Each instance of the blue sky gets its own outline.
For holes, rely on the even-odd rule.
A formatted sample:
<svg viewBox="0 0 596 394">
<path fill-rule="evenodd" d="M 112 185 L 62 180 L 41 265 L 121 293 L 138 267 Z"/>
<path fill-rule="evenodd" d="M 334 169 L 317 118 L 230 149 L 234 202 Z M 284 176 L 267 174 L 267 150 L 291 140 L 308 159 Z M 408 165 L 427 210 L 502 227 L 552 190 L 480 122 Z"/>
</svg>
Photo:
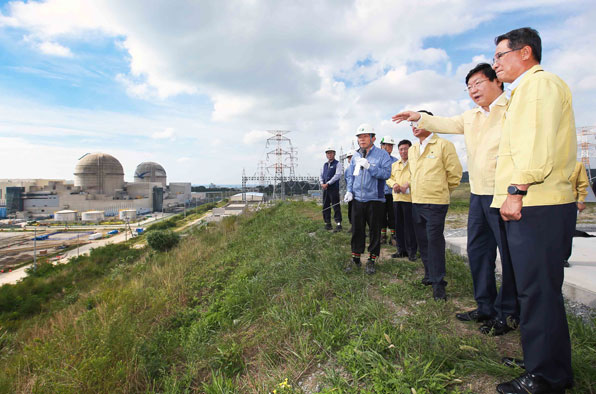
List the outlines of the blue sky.
<svg viewBox="0 0 596 394">
<path fill-rule="evenodd" d="M 256 171 L 257 161 L 266 159 L 265 130 L 276 129 L 292 130 L 289 135 L 298 151 L 298 174 L 315 175 L 325 158 L 321 148 L 330 144 L 347 151 L 353 140 L 353 132 L 360 123 L 371 123 L 380 135 L 390 135 L 397 139 L 411 137 L 408 127 L 390 123 L 390 116 L 403 109 L 428 108 L 438 115 L 453 116 L 473 106 L 464 89 L 463 77 L 477 62 L 490 60 L 494 51 L 493 37 L 514 28 L 531 25 L 543 35 L 543 66 L 564 78 L 573 91 L 577 126 L 596 125 L 592 103 L 596 101 L 596 27 L 596 6 L 590 1 L 503 1 L 493 4 L 456 0 L 417 2 L 400 1 L 304 2 L 253 1 L 249 2 L 187 1 L 50 0 L 46 1 L 0 1 L 0 178 L 71 178 L 77 159 L 85 153 L 100 151 L 116 156 L 123 164 L 127 180 L 131 181 L 137 163 L 150 160 L 163 164 L 171 181 L 238 184 L 244 167 L 249 175 Z M 461 137 L 451 137 L 465 166 L 465 149 Z"/>
</svg>

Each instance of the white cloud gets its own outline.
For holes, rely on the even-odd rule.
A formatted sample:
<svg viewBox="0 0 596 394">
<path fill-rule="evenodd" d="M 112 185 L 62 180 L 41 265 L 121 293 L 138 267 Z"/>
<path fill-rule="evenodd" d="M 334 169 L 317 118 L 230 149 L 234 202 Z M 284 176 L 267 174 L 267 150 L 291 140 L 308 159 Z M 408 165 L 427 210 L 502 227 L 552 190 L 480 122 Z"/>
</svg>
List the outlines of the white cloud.
<svg viewBox="0 0 596 394">
<path fill-rule="evenodd" d="M 39 49 L 44 53 L 50 55 L 64 57 L 72 57 L 73 55 L 69 48 L 68 48 L 56 43 L 46 41 L 38 44 Z"/>
<path fill-rule="evenodd" d="M 154 139 L 164 139 L 175 140 L 175 134 L 173 128 L 166 128 L 166 129 L 160 132 L 155 132 L 150 136 Z"/>
<path fill-rule="evenodd" d="M 243 142 L 248 145 L 259 143 L 264 144 L 267 138 L 271 136 L 271 134 L 264 130 L 251 130 L 251 131 L 245 134 L 243 138 Z"/>
<path fill-rule="evenodd" d="M 412 138 L 408 126 L 391 124 L 389 117 L 402 109 L 427 108 L 440 115 L 454 115 L 470 107 L 471 103 L 463 89 L 463 77 L 478 61 L 489 61 L 483 53 L 493 50 L 492 41 L 478 42 L 474 58 L 456 61 L 448 50 L 428 45 L 429 39 L 456 36 L 497 18 L 503 13 L 508 17 L 518 11 L 556 14 L 555 7 L 577 7 L 583 14 L 544 31 L 543 37 L 548 53 L 546 65 L 568 81 L 573 90 L 577 113 L 592 114 L 596 78 L 594 65 L 594 5 L 587 1 L 513 0 L 482 4 L 464 0 L 426 2 L 422 5 L 411 1 L 375 0 L 356 0 L 352 2 L 318 1 L 307 4 L 268 0 L 232 3 L 209 0 L 198 2 L 156 2 L 105 0 L 49 0 L 44 2 L 13 1 L 4 6 L 0 25 L 22 32 L 24 43 L 41 52 L 43 43 L 55 45 L 45 49 L 47 54 L 78 57 L 77 49 L 99 37 L 111 39 L 127 54 L 128 69 L 112 76 L 131 97 L 147 100 L 158 107 L 150 116 L 44 107 L 38 112 L 14 105 L 15 113 L 0 107 L 0 135 L 40 135 L 83 136 L 91 141 L 143 144 L 143 148 L 162 154 L 156 161 L 170 162 L 168 171 L 181 180 L 188 175 L 195 182 L 204 176 L 231 183 L 240 176 L 242 166 L 255 167 L 258 160 L 264 158 L 264 141 L 269 135 L 261 129 L 289 129 L 294 146 L 298 146 L 301 172 L 316 174 L 321 160 L 320 148 L 330 142 L 346 150 L 351 147 L 355 127 L 362 122 L 372 123 L 381 135 L 390 134 L 395 138 Z M 173 109 L 176 95 L 202 96 L 213 106 L 210 114 Z M 221 167 L 221 174 L 200 174 L 189 169 L 187 157 L 198 165 L 219 160 L 222 155 L 231 158 Z M 595 115 L 588 115 L 581 122 L 596 122 Z M 246 144 L 261 148 L 253 151 L 244 149 Z M 241 141 L 245 144 L 227 144 L 220 141 Z M 178 152 L 183 143 L 190 151 Z"/>
</svg>

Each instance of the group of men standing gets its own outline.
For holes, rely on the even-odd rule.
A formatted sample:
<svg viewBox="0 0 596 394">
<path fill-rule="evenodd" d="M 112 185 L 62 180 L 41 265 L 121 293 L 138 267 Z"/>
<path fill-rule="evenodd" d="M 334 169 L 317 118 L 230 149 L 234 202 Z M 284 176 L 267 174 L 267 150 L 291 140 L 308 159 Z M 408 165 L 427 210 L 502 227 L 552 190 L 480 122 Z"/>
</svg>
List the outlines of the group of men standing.
<svg viewBox="0 0 596 394">
<path fill-rule="evenodd" d="M 480 330 L 485 334 L 501 335 L 520 327 L 524 360 L 503 357 L 504 364 L 525 367 L 526 374 L 497 386 L 498 393 L 562 393 L 573 384 L 570 339 L 562 293 L 564 262 L 569 257 L 578 208 L 583 210 L 583 204 L 574 193 L 577 180 L 583 173 L 577 167 L 576 136 L 570 89 L 560 78 L 543 70 L 540 65 L 542 48 L 539 33 L 532 28 L 520 28 L 498 36 L 492 66 L 484 62 L 471 69 L 465 79 L 469 95 L 477 107 L 458 116 L 447 118 L 435 116 L 427 111 L 403 111 L 391 118 L 396 122 L 410 121 L 416 143 L 405 140 L 398 142 L 399 160 L 390 156 L 394 143 L 390 136 L 382 139 L 381 150 L 375 146 L 375 132 L 371 125 L 363 124 L 356 131 L 359 149 L 354 152 L 345 173 L 347 189 L 344 199 L 350 206 L 352 260 L 346 271 L 360 267 L 368 224 L 370 238 L 365 272 L 372 275 L 380 252 L 382 227 L 386 227 L 388 203 L 390 197 L 398 251 L 391 257 L 406 257 L 415 262 L 419 250 L 425 273 L 421 283 L 432 286 L 435 300 L 446 300 L 444 225 L 451 191 L 459 185 L 462 169 L 453 143 L 439 137 L 437 133 L 464 134 L 471 188 L 467 249 L 477 309 L 456 314 L 457 320 L 481 322 Z M 334 183 L 337 187 L 339 162 L 332 160 L 323 169 L 321 181 L 326 195 Z M 495 264 L 497 247 L 502 258 L 502 283 L 498 291 L 495 277 Z M 327 197 L 329 206 L 339 201 L 339 189 L 336 197 Z M 336 211 L 335 219 L 341 223 L 341 211 Z"/>
</svg>

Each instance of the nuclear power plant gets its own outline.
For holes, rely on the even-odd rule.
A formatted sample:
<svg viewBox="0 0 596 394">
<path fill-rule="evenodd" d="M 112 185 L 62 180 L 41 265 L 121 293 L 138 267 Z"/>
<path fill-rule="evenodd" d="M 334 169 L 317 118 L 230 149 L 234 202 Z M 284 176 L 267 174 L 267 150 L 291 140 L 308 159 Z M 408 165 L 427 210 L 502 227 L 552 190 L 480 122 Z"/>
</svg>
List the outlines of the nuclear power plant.
<svg viewBox="0 0 596 394">
<path fill-rule="evenodd" d="M 138 165 L 134 174 L 134 182 L 125 182 L 123 165 L 113 156 L 105 153 L 87 153 L 80 158 L 74 169 L 74 181 L 55 179 L 0 179 L 0 204 L 5 206 L 5 216 L 21 218 L 33 218 L 53 216 L 58 218 L 73 217 L 87 221 L 98 221 L 103 217 L 118 216 L 120 211 L 135 212 L 141 214 L 167 209 L 188 203 L 191 198 L 191 183 L 167 183 L 166 171 L 160 164 L 153 162 L 143 162 Z"/>
</svg>

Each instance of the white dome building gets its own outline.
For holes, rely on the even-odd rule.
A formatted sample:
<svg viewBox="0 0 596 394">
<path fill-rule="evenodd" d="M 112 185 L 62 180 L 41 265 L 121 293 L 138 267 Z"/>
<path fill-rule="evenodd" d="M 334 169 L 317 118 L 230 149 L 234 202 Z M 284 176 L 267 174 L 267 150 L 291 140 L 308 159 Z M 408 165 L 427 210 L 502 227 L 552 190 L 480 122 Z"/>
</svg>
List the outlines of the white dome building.
<svg viewBox="0 0 596 394">
<path fill-rule="evenodd" d="M 122 165 L 116 158 L 108 154 L 102 153 L 85 154 L 78 162 L 75 168 L 74 174 L 75 178 L 75 186 L 80 186 L 82 191 L 94 194 L 100 194 L 109 196 L 113 196 L 116 190 L 124 188 L 124 173 Z"/>
<path fill-rule="evenodd" d="M 134 182 L 160 182 L 165 189 L 167 180 L 166 172 L 164 168 L 160 164 L 153 162 L 142 162 L 136 167 L 134 178 Z"/>
</svg>

